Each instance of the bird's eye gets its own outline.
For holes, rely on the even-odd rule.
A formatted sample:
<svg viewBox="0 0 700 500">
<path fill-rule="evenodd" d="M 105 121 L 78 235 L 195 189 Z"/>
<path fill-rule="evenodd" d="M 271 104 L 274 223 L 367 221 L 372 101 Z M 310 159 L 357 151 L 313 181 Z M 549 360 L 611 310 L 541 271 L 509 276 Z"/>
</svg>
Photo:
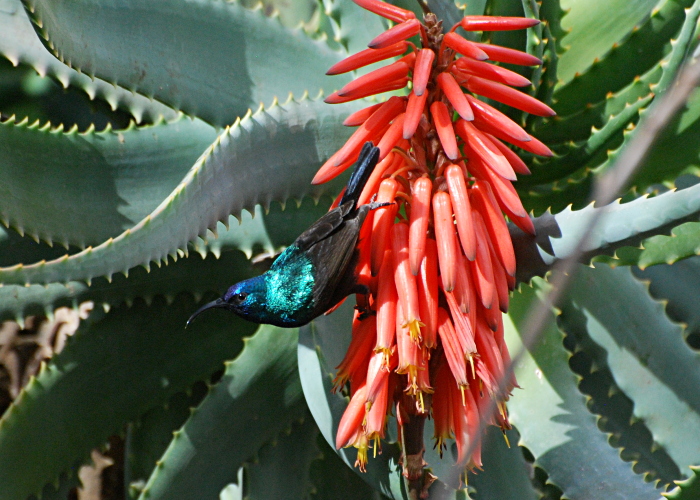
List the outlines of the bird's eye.
<svg viewBox="0 0 700 500">
<path fill-rule="evenodd" d="M 246 293 L 242 293 L 242 292 L 235 295 L 234 296 L 234 301 L 238 303 L 241 303 L 246 299 L 247 295 Z"/>
</svg>

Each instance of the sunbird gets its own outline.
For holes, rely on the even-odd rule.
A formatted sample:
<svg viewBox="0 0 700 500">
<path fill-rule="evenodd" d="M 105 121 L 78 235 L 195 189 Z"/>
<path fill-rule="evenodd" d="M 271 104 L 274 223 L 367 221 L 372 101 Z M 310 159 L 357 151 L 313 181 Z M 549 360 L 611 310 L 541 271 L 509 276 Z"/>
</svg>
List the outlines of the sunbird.
<svg viewBox="0 0 700 500">
<path fill-rule="evenodd" d="M 259 276 L 242 281 L 231 286 L 223 296 L 201 307 L 187 321 L 188 326 L 201 312 L 215 308 L 226 309 L 249 321 L 285 327 L 295 327 L 304 325 L 332 308 L 348 295 L 355 293 L 367 293 L 367 287 L 358 284 L 355 272 L 356 256 L 356 246 L 361 227 L 369 211 L 388 204 L 371 202 L 357 207 L 358 199 L 379 158 L 379 149 L 367 141 L 362 149 L 338 206 L 321 217 L 278 256 L 268 271 Z"/>
</svg>

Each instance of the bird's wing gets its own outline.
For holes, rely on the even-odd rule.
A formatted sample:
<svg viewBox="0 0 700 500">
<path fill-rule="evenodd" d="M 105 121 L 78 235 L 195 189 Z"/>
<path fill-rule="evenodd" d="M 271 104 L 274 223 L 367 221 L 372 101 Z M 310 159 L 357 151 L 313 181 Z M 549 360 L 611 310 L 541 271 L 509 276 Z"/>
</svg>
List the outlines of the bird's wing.
<svg viewBox="0 0 700 500">
<path fill-rule="evenodd" d="M 351 278 L 354 274 L 355 270 L 351 268 L 360 229 L 368 210 L 362 207 L 356 216 L 346 219 L 341 227 L 329 236 L 317 242 L 306 252 L 313 255 L 312 260 L 316 265 L 316 285 L 313 292 L 315 301 L 324 310 L 335 304 L 330 302 L 336 301 L 350 293 L 350 288 L 355 283 Z"/>
<path fill-rule="evenodd" d="M 342 224 L 346 215 L 353 209 L 354 202 L 348 202 L 330 211 L 319 219 L 309 228 L 305 231 L 295 240 L 294 245 L 302 251 L 306 251 L 318 242 L 326 238 Z"/>
</svg>

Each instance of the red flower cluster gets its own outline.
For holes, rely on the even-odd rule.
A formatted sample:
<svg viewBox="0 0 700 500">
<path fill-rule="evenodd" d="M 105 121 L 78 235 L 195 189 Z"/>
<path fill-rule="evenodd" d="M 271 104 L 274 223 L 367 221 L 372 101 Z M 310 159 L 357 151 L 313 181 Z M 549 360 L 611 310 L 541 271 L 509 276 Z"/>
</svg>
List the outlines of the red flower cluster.
<svg viewBox="0 0 700 500">
<path fill-rule="evenodd" d="M 510 360 L 504 337 L 502 313 L 508 310 L 509 292 L 515 285 L 515 255 L 504 215 L 524 231 L 534 234 L 534 227 L 511 182 L 529 171 L 524 163 L 503 141 L 535 154 L 551 156 L 551 151 L 501 112 L 471 94 L 479 95 L 536 115 L 549 116 L 555 114 L 547 105 L 510 87 L 531 85 L 529 79 L 486 60 L 530 66 L 541 64 L 540 59 L 516 50 L 468 41 L 454 31 L 460 27 L 467 31 L 521 30 L 540 23 L 535 19 L 508 17 L 466 16 L 445 35 L 435 15 L 427 14 L 422 24 L 413 13 L 377 0 L 354 0 L 357 4 L 397 24 L 371 41 L 368 48 L 332 66 L 328 74 L 344 73 L 380 61 L 402 56 L 395 62 L 360 77 L 325 99 L 329 103 L 342 103 L 412 85 L 408 97 L 393 97 L 348 116 L 344 125 L 359 127 L 347 142 L 319 169 L 313 183 L 326 182 L 354 163 L 364 142 L 372 141 L 380 148 L 380 159 L 358 202 L 395 202 L 370 213 L 360 234 L 358 276 L 371 294 L 357 297 L 360 304 L 353 323 L 351 344 L 337 374 L 337 387 L 349 383 L 351 400 L 338 429 L 336 445 L 358 447 L 357 465 L 363 470 L 369 447 L 385 436 L 386 415 L 394 409 L 400 428 L 414 415 L 433 415 L 436 441 L 441 451 L 447 439 L 455 438 L 458 450 L 458 462 L 469 467 L 481 466 L 479 445 L 467 456 L 470 444 L 477 442 L 481 418 L 506 430 L 509 426 L 504 395 L 498 390 Z M 493 417 L 485 411 L 494 397 L 499 410 Z M 406 40 L 419 34 L 422 48 Z M 507 394 L 517 385 L 513 378 L 506 382 Z"/>
</svg>

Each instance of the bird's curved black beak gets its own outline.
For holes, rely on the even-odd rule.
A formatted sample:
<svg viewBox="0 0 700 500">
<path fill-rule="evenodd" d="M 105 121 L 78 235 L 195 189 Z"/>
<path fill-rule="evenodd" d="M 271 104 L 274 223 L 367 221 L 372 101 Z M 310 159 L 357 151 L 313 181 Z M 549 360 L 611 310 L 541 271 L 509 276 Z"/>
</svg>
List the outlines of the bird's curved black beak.
<svg viewBox="0 0 700 500">
<path fill-rule="evenodd" d="M 203 312 L 209 309 L 216 308 L 227 308 L 227 303 L 221 298 L 220 298 L 206 304 L 200 308 L 194 313 L 190 317 L 187 321 L 186 326 L 189 326 L 192 321 Z"/>
</svg>

